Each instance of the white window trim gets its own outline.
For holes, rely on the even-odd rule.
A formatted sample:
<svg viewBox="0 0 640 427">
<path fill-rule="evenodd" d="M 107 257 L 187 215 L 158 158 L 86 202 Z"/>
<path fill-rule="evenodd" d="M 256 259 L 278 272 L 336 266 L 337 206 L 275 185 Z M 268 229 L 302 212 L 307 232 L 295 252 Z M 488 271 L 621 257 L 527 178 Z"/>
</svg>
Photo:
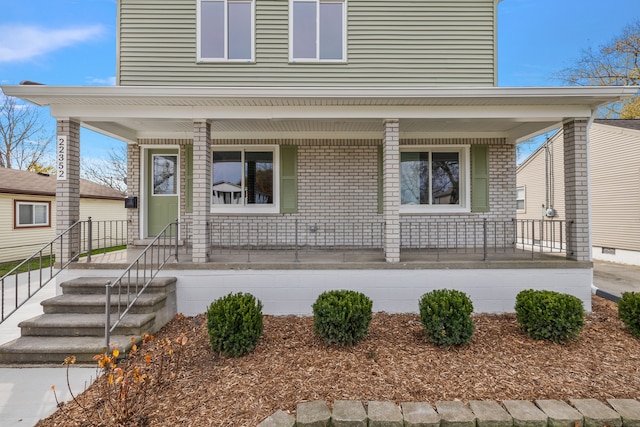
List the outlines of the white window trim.
<svg viewBox="0 0 640 427">
<path fill-rule="evenodd" d="M 289 62 L 298 64 L 309 63 L 347 63 L 347 0 L 289 0 Z M 293 3 L 299 1 L 312 3 L 316 3 L 316 58 L 294 58 L 293 53 Z M 320 15 L 319 8 L 321 2 L 330 3 L 343 3 L 342 14 L 342 32 L 343 36 L 342 43 L 342 59 L 319 59 L 320 53 L 320 26 L 319 19 Z"/>
<path fill-rule="evenodd" d="M 51 202 L 36 201 L 16 200 L 14 203 L 14 212 L 15 218 L 14 222 L 15 228 L 35 228 L 50 227 L 51 215 Z M 19 224 L 19 207 L 23 205 L 36 206 L 46 206 L 46 223 L 40 224 L 30 223 L 32 224 Z M 34 221 L 35 219 L 35 211 L 34 213 Z"/>
<path fill-rule="evenodd" d="M 211 164 L 212 168 L 211 175 L 211 188 L 213 185 L 213 152 L 220 151 L 268 151 L 273 152 L 273 191 L 274 193 L 272 205 L 224 205 L 214 204 L 212 199 L 210 213 L 223 214 L 233 213 L 238 214 L 272 214 L 280 212 L 280 168 L 279 145 L 229 145 L 221 146 L 217 145 L 212 147 L 212 151 Z M 209 189 L 210 193 L 213 190 Z"/>
<path fill-rule="evenodd" d="M 517 213 L 526 213 L 526 187 L 524 186 L 520 186 L 516 188 L 516 209 Z M 522 190 L 523 192 L 523 199 L 522 197 L 524 207 L 521 209 L 518 208 L 517 205 L 518 197 L 518 190 Z"/>
<path fill-rule="evenodd" d="M 460 156 L 460 164 L 459 179 L 461 183 L 460 188 L 459 205 L 402 205 L 400 198 L 400 190 L 401 180 L 399 180 L 398 186 L 398 193 L 399 213 L 408 215 L 419 214 L 432 214 L 436 213 L 440 214 L 451 213 L 467 213 L 471 212 L 471 201 L 470 196 L 471 192 L 470 161 L 470 145 L 423 145 L 419 146 L 400 146 L 400 152 L 458 152 Z"/>
<path fill-rule="evenodd" d="M 251 59 L 229 59 L 228 56 L 228 2 L 234 0 L 215 0 L 224 2 L 224 21 L 225 26 L 224 37 L 224 58 L 211 58 L 202 56 L 202 49 L 201 30 L 202 26 L 201 5 L 204 2 L 213 0 L 197 0 L 197 38 L 196 42 L 197 52 L 197 63 L 218 63 L 222 62 L 239 63 L 255 63 L 255 47 L 256 43 L 255 32 L 255 0 L 242 0 L 246 2 L 251 2 Z"/>
</svg>

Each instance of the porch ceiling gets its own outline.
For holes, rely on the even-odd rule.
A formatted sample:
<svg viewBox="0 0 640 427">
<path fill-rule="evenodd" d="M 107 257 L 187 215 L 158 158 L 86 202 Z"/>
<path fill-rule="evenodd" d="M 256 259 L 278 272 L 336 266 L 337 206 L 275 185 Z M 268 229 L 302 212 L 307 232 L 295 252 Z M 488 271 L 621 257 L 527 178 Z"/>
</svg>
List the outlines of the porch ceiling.
<svg viewBox="0 0 640 427">
<path fill-rule="evenodd" d="M 244 138 L 380 138 L 384 119 L 400 119 L 401 137 L 502 137 L 513 143 L 558 126 L 566 118 L 588 118 L 599 105 L 635 95 L 638 88 L 628 87 L 481 88 L 266 88 L 138 87 L 68 87 L 39 85 L 3 86 L 5 94 L 18 97 L 41 106 L 49 106 L 54 118 L 79 120 L 83 126 L 128 142 L 136 141 L 141 138 L 192 138 L 193 120 L 211 120 L 213 138 L 225 139 Z"/>
</svg>

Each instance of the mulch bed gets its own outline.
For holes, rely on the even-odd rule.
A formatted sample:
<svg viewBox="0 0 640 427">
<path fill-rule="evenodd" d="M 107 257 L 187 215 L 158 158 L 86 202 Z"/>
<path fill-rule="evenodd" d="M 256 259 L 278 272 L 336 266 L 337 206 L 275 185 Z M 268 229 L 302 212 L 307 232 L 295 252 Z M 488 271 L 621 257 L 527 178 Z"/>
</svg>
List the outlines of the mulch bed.
<svg viewBox="0 0 640 427">
<path fill-rule="evenodd" d="M 278 409 L 294 414 L 297 403 L 319 399 L 331 402 L 341 399 L 406 401 L 485 400 L 597 398 L 640 398 L 640 340 L 633 338 L 618 319 L 616 304 L 594 296 L 592 313 L 586 316 L 586 324 L 578 340 L 563 345 L 529 339 L 519 328 L 513 314 L 473 316 L 476 327 L 472 342 L 460 348 L 438 348 L 426 343 L 418 314 L 374 314 L 367 337 L 352 348 L 326 347 L 313 333 L 313 318 L 264 316 L 264 334 L 255 350 L 250 354 L 235 360 L 218 356 L 209 348 L 205 315 L 193 317 L 178 316 L 156 334 L 156 340 L 147 345 L 155 346 L 161 337 L 175 338 L 185 333 L 187 339 L 175 377 L 154 386 L 147 413 L 139 425 L 166 426 L 254 426 Z M 38 423 L 37 427 L 96 425 L 73 401 L 48 418 Z M 77 399 L 85 406 L 95 405 L 98 388 L 96 383 Z"/>
</svg>

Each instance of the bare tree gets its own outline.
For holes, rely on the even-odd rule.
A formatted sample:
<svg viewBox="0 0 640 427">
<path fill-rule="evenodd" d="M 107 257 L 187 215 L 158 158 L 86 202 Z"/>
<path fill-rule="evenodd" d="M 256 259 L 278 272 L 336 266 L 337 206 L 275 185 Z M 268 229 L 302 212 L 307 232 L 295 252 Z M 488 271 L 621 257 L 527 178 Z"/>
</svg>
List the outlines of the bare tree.
<svg viewBox="0 0 640 427">
<path fill-rule="evenodd" d="M 81 173 L 82 177 L 88 180 L 104 185 L 121 192 L 125 192 L 127 187 L 126 185 L 127 173 L 127 148 L 125 143 L 115 148 L 111 148 L 107 159 L 83 160 L 81 167 Z"/>
<path fill-rule="evenodd" d="M 19 104 L 15 98 L 5 96 L 0 90 L 0 167 L 26 170 L 30 169 L 47 168 L 43 164 L 48 146 L 53 139 L 53 135 L 46 135 L 45 121 L 41 119 L 40 110 L 31 104 Z"/>
<path fill-rule="evenodd" d="M 622 29 L 622 33 L 607 44 L 600 46 L 598 50 L 590 48 L 582 51 L 582 55 L 573 66 L 561 70 L 556 77 L 571 85 L 598 86 L 616 86 L 620 85 L 635 86 L 640 85 L 640 20 Z M 640 118 L 640 100 L 637 96 L 632 99 L 612 104 L 603 110 L 602 115 L 606 117 L 635 118 Z"/>
</svg>

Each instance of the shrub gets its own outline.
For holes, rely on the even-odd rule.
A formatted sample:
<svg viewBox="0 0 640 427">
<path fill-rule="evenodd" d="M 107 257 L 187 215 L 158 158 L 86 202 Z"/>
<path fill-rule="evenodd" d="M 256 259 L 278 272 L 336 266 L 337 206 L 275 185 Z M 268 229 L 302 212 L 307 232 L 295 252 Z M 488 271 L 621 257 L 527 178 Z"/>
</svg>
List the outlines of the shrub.
<svg viewBox="0 0 640 427">
<path fill-rule="evenodd" d="M 443 289 L 432 291 L 423 295 L 419 302 L 420 317 L 428 341 L 435 345 L 441 346 L 446 345 L 461 345 L 470 342 L 475 328 L 473 321 L 470 316 L 473 311 L 473 305 L 470 299 L 465 293 L 460 291 Z"/>
<path fill-rule="evenodd" d="M 231 357 L 238 357 L 248 353 L 254 349 L 263 331 L 262 303 L 249 293 L 228 294 L 228 295 L 212 302 L 207 311 L 207 326 L 211 347 L 215 351 Z"/>
<path fill-rule="evenodd" d="M 551 291 L 524 290 L 517 294 L 515 308 L 517 322 L 526 334 L 530 337 L 537 340 L 547 340 L 558 343 L 576 339 L 579 335 L 584 324 L 584 310 L 581 300 L 574 296 Z"/>
<path fill-rule="evenodd" d="M 372 316 L 372 301 L 362 293 L 348 290 L 333 290 L 321 294 L 313 304 L 314 326 L 315 334 L 324 340 L 325 344 L 336 344 L 346 346 L 352 346 L 366 336 Z"/>
<path fill-rule="evenodd" d="M 640 292 L 622 292 L 622 297 L 618 303 L 618 314 L 620 318 L 630 331 L 633 336 L 640 338 Z"/>
</svg>

